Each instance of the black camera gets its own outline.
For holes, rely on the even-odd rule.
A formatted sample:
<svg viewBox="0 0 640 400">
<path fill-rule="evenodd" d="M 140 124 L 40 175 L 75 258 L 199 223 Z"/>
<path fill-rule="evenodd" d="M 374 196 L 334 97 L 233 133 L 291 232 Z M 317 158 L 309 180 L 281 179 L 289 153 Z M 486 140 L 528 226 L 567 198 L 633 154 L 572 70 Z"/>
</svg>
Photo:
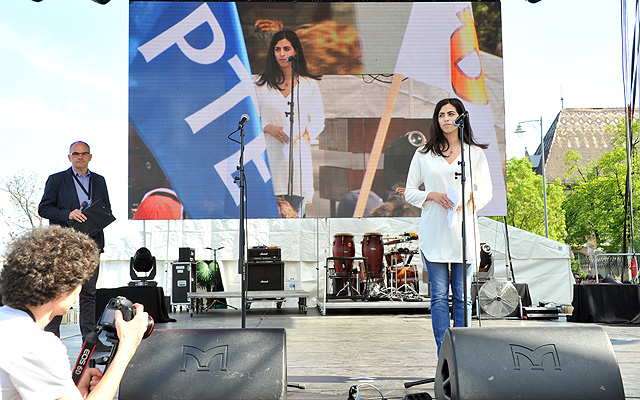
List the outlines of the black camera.
<svg viewBox="0 0 640 400">
<path fill-rule="evenodd" d="M 133 306 L 132 302 L 122 296 L 118 296 L 118 297 L 110 299 L 98 323 L 101 328 L 108 333 L 117 334 L 115 323 L 115 312 L 119 309 L 122 313 L 124 321 L 129 321 L 133 319 L 136 313 L 136 310 Z M 147 338 L 152 333 L 154 326 L 154 322 L 153 317 L 149 316 L 148 326 L 143 338 Z M 108 335 L 107 336 L 117 339 L 117 335 Z"/>
</svg>

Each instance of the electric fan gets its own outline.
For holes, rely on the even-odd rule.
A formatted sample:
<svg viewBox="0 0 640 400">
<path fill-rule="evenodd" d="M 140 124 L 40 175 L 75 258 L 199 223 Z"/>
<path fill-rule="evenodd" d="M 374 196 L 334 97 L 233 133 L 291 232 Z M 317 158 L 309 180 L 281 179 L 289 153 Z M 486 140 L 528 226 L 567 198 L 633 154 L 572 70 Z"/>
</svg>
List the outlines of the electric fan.
<svg viewBox="0 0 640 400">
<path fill-rule="evenodd" d="M 495 279 L 490 279 L 482 285 L 478 293 L 479 306 L 488 314 L 492 316 L 501 318 L 509 315 L 515 310 L 518 305 L 519 299 L 518 293 L 514 285 L 509 281 L 499 281 Z"/>
</svg>

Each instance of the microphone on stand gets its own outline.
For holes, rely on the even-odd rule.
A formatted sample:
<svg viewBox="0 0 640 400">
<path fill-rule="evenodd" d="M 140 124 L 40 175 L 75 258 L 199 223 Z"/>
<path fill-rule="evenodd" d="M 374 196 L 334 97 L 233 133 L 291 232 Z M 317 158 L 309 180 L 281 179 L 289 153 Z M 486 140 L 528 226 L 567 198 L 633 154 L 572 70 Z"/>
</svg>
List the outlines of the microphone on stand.
<svg viewBox="0 0 640 400">
<path fill-rule="evenodd" d="M 292 56 L 288 56 L 286 60 L 287 60 L 287 62 L 291 64 L 292 63 L 294 63 L 297 59 L 296 55 L 290 55 Z"/>
<path fill-rule="evenodd" d="M 238 129 L 240 129 L 244 128 L 245 124 L 250 120 L 250 118 L 247 114 L 243 114 L 241 117 L 241 119 L 238 125 Z"/>
<path fill-rule="evenodd" d="M 455 127 L 459 127 L 466 116 L 468 116 L 468 111 L 465 111 L 457 117 L 452 123 L 453 126 Z"/>
</svg>

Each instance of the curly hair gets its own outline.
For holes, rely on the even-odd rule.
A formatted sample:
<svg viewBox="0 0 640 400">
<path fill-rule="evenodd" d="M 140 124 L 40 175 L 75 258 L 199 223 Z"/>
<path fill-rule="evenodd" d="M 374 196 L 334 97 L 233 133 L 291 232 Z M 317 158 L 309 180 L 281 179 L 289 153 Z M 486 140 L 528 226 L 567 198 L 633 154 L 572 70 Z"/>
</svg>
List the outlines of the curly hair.
<svg viewBox="0 0 640 400">
<path fill-rule="evenodd" d="M 67 293 L 75 289 L 91 277 L 99 263 L 99 252 L 96 243 L 86 235 L 73 229 L 52 225 L 53 226 L 35 228 L 14 240 L 8 245 L 4 260 L 4 266 L 0 273 L 0 291 L 3 297 L 3 303 L 14 308 L 22 308 L 26 306 L 39 306 L 55 299 L 61 294 Z"/>
</svg>

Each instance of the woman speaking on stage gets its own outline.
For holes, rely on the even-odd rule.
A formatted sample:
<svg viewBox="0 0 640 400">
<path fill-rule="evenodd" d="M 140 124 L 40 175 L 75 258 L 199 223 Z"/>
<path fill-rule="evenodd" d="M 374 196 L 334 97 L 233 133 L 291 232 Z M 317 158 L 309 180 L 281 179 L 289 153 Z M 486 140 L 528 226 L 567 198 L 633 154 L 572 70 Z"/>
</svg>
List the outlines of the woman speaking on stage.
<svg viewBox="0 0 640 400">
<path fill-rule="evenodd" d="M 464 118 L 464 153 L 466 181 L 465 186 L 465 199 L 456 203 L 447 194 L 453 190 L 461 197 L 460 161 L 461 143 L 458 129 L 453 122 L 466 111 L 463 103 L 457 98 L 448 98 L 438 102 L 435 108 L 431 126 L 426 144 L 415 152 L 409 170 L 404 198 L 411 204 L 422 209 L 419 232 L 419 245 L 423 262 L 426 266 L 431 287 L 431 318 L 438 354 L 446 329 L 450 327 L 449 299 L 449 282 L 451 286 L 453 302 L 452 315 L 455 327 L 465 326 L 463 281 L 465 271 L 462 265 L 462 203 L 465 207 L 467 297 L 468 301 L 468 320 L 471 321 L 471 299 L 470 292 L 473 266 L 479 257 L 479 236 L 476 212 L 487 204 L 492 198 L 492 186 L 488 164 L 483 150 L 487 145 L 476 143 L 467 114 Z M 451 227 L 447 217 L 450 210 L 453 214 Z"/>
<path fill-rule="evenodd" d="M 309 73 L 303 50 L 298 37 L 294 31 L 279 31 L 272 36 L 265 64 L 264 71 L 256 82 L 256 90 L 274 190 L 280 204 L 284 199 L 292 205 L 300 218 L 305 216 L 306 205 L 311 204 L 314 192 L 313 183 L 313 170 L 310 145 L 324 129 L 324 110 L 318 83 L 320 77 Z M 292 196 L 286 196 L 289 192 L 289 140 L 293 140 L 293 167 Z M 294 101 L 294 120 L 292 133 L 289 116 L 292 94 Z"/>
</svg>

